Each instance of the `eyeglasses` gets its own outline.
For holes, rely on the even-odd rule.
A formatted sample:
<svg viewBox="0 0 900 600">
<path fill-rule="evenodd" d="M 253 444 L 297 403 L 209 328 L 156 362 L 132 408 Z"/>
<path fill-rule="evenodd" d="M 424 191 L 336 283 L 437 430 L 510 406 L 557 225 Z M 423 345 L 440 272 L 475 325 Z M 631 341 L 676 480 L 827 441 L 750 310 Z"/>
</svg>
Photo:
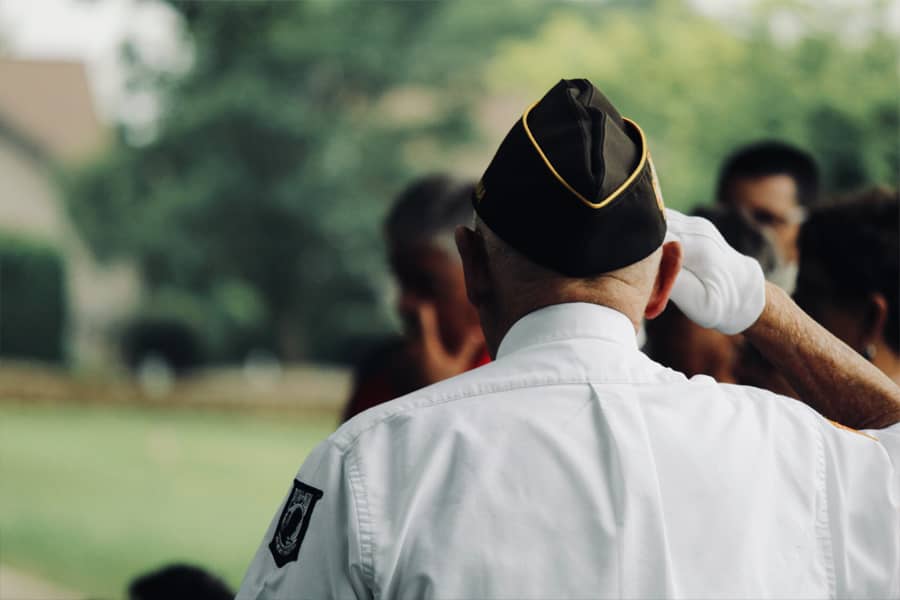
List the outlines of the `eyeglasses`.
<svg viewBox="0 0 900 600">
<path fill-rule="evenodd" d="M 802 207 L 796 207 L 784 214 L 778 214 L 763 208 L 741 208 L 740 211 L 744 218 L 753 223 L 761 227 L 781 227 L 789 225 L 800 225 L 807 219 L 807 211 Z"/>
</svg>

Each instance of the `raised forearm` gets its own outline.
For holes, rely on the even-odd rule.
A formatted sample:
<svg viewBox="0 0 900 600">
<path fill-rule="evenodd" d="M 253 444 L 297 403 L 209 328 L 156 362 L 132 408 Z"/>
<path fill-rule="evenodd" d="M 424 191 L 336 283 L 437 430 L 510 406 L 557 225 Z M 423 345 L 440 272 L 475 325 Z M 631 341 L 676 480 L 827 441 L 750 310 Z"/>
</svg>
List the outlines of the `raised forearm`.
<svg viewBox="0 0 900 600">
<path fill-rule="evenodd" d="M 799 308 L 783 290 L 771 284 L 766 284 L 766 305 L 759 318 L 745 333 L 748 340 L 784 375 L 803 401 L 829 419 L 857 429 L 880 429 L 900 422 L 900 387 L 856 352 L 822 327 Z"/>
</svg>

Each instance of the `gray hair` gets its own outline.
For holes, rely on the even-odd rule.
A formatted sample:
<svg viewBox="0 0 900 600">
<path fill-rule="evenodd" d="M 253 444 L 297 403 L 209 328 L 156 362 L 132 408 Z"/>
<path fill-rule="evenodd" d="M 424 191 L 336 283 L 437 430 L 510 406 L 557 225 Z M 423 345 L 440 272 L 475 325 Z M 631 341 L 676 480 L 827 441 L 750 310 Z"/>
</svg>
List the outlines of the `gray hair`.
<svg viewBox="0 0 900 600">
<path fill-rule="evenodd" d="M 384 229 L 386 237 L 390 243 L 403 246 L 425 243 L 435 244 L 455 257 L 455 246 L 453 232 L 457 226 L 470 224 L 473 218 L 472 197 L 475 182 L 455 178 L 445 174 L 433 174 L 416 180 L 399 194 L 385 222 Z"/>
</svg>

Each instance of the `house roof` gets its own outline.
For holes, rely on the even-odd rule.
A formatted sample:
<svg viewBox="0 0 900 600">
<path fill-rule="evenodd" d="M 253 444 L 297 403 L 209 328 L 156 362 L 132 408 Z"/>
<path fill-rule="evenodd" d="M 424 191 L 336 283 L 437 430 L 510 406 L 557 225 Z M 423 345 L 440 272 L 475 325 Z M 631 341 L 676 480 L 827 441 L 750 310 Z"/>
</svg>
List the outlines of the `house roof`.
<svg viewBox="0 0 900 600">
<path fill-rule="evenodd" d="M 97 117 L 84 65 L 78 62 L 0 58 L 0 120 L 4 125 L 29 141 L 51 158 L 66 162 L 82 159 L 99 150 L 107 141 L 107 131 Z"/>
</svg>

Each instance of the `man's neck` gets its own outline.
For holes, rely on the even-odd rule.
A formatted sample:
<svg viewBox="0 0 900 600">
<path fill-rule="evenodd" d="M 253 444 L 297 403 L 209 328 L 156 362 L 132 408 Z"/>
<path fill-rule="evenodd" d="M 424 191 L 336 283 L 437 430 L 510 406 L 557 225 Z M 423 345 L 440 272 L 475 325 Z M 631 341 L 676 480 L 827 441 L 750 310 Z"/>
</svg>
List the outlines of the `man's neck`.
<svg viewBox="0 0 900 600">
<path fill-rule="evenodd" d="M 489 311 L 496 314 L 487 317 L 490 323 L 483 323 L 487 344 L 492 357 L 496 357 L 496 352 L 502 339 L 513 325 L 523 317 L 535 311 L 552 305 L 578 302 L 600 305 L 624 314 L 631 321 L 636 333 L 639 329 L 646 301 L 639 292 L 625 282 L 617 279 L 609 279 L 588 287 L 583 284 L 550 286 L 540 289 L 536 286 L 526 290 L 519 290 L 515 293 L 510 293 L 503 310 Z"/>
</svg>

